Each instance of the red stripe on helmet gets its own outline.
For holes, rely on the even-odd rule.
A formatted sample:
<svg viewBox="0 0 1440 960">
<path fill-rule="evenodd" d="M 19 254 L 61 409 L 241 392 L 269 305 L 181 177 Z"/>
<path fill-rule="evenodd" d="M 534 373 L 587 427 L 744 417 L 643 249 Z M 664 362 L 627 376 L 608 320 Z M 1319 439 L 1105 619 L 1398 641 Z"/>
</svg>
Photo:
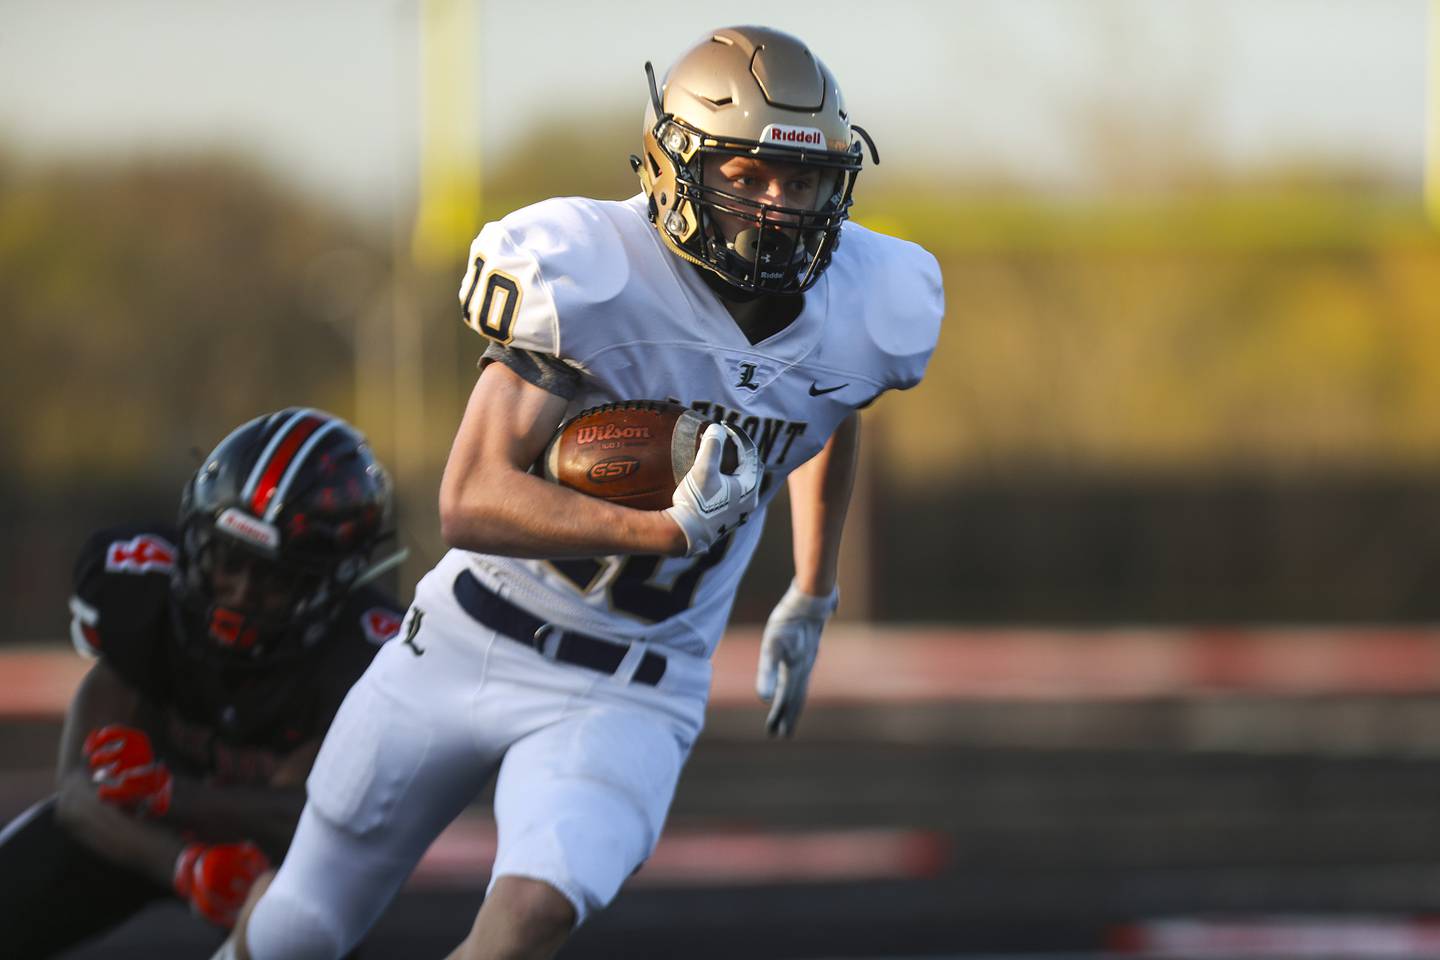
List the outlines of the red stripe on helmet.
<svg viewBox="0 0 1440 960">
<path fill-rule="evenodd" d="M 319 416 L 307 416 L 294 425 L 278 446 L 261 474 L 251 500 L 250 511 L 254 516 L 261 516 L 268 505 L 282 476 L 290 465 L 292 458 L 308 437 L 326 421 Z"/>
</svg>

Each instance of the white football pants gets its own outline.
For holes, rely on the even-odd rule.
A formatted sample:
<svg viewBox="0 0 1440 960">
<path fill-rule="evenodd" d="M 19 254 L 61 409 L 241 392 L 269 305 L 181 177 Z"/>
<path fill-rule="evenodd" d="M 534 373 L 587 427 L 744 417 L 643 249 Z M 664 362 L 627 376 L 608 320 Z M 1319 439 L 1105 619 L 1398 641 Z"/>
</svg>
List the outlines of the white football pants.
<svg viewBox="0 0 1440 960">
<path fill-rule="evenodd" d="M 649 856 L 658 840 L 682 765 L 701 728 L 710 678 L 709 660 L 667 652 L 667 668 L 657 687 L 624 681 L 639 657 L 628 657 L 615 676 L 552 660 L 479 624 L 458 606 L 451 589 L 464 557 L 453 552 L 421 581 L 399 636 L 406 637 L 412 619 L 424 611 L 419 629 L 410 642 L 389 641 L 342 704 L 308 780 L 308 801 L 292 844 L 277 876 L 251 915 L 246 934 L 253 960 L 337 958 L 354 947 L 378 918 L 438 833 L 475 799 L 498 769 L 494 806 L 499 843 L 491 880 L 509 875 L 543 880 L 570 899 L 580 920 L 611 902 L 621 885 Z"/>
</svg>

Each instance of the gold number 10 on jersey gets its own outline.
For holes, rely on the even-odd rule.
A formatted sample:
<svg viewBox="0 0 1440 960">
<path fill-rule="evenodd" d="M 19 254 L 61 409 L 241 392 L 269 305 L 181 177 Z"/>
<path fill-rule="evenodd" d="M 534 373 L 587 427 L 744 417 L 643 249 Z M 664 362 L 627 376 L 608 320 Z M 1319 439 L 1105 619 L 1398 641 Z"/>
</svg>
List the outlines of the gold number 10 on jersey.
<svg viewBox="0 0 1440 960">
<path fill-rule="evenodd" d="M 521 298 L 520 287 L 514 278 L 500 271 L 491 271 L 485 281 L 484 294 L 478 309 L 472 312 L 472 302 L 485 272 L 485 263 L 482 257 L 477 256 L 472 264 L 471 280 L 462 305 L 463 321 L 482 335 L 507 345 L 512 338 L 514 320 Z"/>
</svg>

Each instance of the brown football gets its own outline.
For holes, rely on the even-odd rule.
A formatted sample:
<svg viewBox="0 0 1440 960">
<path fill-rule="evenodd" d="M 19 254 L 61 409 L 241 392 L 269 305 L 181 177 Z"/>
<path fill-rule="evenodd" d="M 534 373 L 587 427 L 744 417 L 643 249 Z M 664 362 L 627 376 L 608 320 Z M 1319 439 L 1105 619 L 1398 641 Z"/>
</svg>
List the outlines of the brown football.
<svg viewBox="0 0 1440 960">
<path fill-rule="evenodd" d="M 544 478 L 582 493 L 638 509 L 656 510 L 671 507 L 674 490 L 693 464 L 701 434 L 710 420 L 678 404 L 655 401 L 630 401 L 607 404 L 583 411 L 560 427 L 539 461 Z M 727 441 L 721 468 L 733 472 L 737 458 L 733 442 Z"/>
</svg>

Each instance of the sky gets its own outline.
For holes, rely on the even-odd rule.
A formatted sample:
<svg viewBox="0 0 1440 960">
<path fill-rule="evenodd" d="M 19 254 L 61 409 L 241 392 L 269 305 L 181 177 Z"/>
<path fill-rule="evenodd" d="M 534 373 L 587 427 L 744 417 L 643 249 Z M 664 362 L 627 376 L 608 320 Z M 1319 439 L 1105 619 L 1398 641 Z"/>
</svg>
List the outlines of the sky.
<svg viewBox="0 0 1440 960">
<path fill-rule="evenodd" d="M 1425 140 L 1425 47 L 1427 0 L 907 0 L 762 3 L 739 0 L 712 6 L 633 0 L 474 1 L 470 59 L 453 82 L 470 85 L 484 155 L 502 155 L 536 117 L 601 115 L 634 108 L 637 132 L 645 95 L 642 65 L 649 58 L 661 68 L 711 26 L 762 21 L 802 36 L 838 76 L 852 113 L 878 140 L 889 171 L 1000 175 L 1041 190 L 1084 190 L 1105 178 L 1093 117 L 1119 120 L 1118 151 L 1128 149 L 1124 130 L 1138 129 L 1145 149 L 1170 149 L 1227 169 L 1307 158 L 1366 169 L 1419 193 Z M 382 213 L 413 192 L 418 123 L 418 0 L 0 0 L 0 149 L 40 163 L 52 157 L 122 157 L 173 150 L 226 149 L 252 156 L 284 177 L 362 212 Z"/>
</svg>

